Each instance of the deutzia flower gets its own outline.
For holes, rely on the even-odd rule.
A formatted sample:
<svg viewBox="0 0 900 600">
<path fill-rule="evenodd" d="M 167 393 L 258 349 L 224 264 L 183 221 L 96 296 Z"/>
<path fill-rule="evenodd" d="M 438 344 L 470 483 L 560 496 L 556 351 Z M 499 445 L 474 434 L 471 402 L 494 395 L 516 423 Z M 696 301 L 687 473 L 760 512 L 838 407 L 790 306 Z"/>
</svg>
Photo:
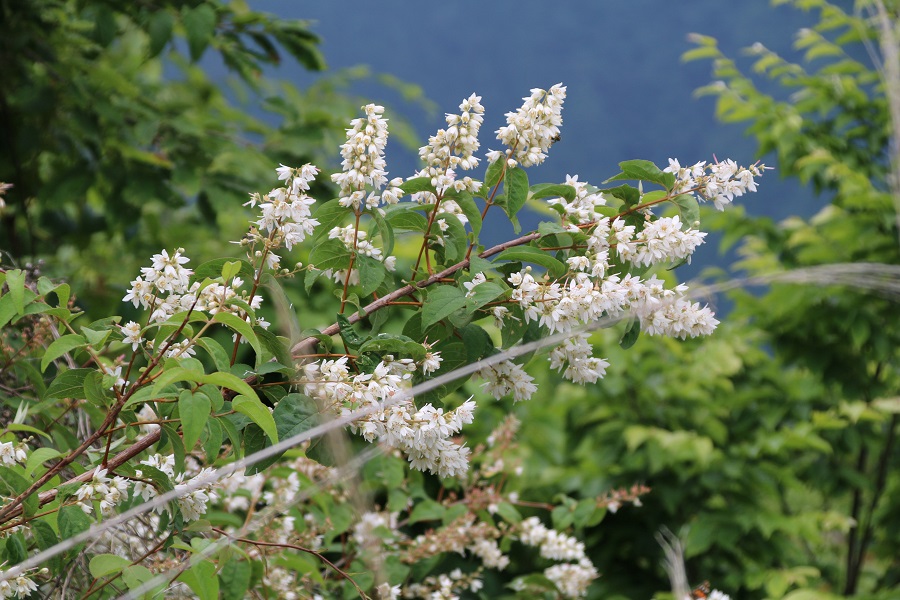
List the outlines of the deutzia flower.
<svg viewBox="0 0 900 600">
<path fill-rule="evenodd" d="M 421 361 L 421 367 L 423 375 L 427 375 L 439 369 L 442 361 L 440 356 L 440 352 L 431 352 L 431 345 L 425 344 L 426 352 L 425 358 Z"/>
<path fill-rule="evenodd" d="M 561 111 L 566 95 L 566 87 L 557 83 L 548 90 L 533 88 L 530 96 L 523 98 L 524 104 L 515 112 L 506 113 L 507 125 L 497 130 L 497 138 L 510 149 L 505 153 L 510 168 L 517 166 L 530 167 L 543 162 L 551 145 L 558 139 L 560 127 L 562 123 Z M 488 154 L 488 158 L 492 163 L 505 155 L 501 152 L 491 150 Z"/>
<path fill-rule="evenodd" d="M 133 351 L 137 350 L 138 346 L 143 342 L 143 338 L 141 336 L 141 328 L 139 324 L 133 321 L 129 321 L 126 325 L 122 326 L 122 331 L 125 335 L 122 341 L 127 344 L 131 342 Z"/>
<path fill-rule="evenodd" d="M 486 276 L 482 273 L 477 273 L 470 282 L 464 282 L 463 285 L 467 290 L 466 297 L 470 298 L 474 297 L 475 293 L 474 288 L 479 285 L 486 282 Z"/>
<path fill-rule="evenodd" d="M 7 465 L 14 465 L 18 463 L 23 463 L 27 460 L 27 455 L 23 444 L 15 445 L 11 442 L 0 442 L 0 464 Z"/>
</svg>

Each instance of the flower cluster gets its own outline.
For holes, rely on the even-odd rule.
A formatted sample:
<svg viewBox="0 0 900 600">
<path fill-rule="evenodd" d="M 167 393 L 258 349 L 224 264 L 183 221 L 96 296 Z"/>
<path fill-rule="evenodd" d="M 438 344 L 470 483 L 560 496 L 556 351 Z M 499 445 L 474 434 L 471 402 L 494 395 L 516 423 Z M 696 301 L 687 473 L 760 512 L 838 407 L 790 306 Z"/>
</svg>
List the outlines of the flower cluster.
<svg viewBox="0 0 900 600">
<path fill-rule="evenodd" d="M 595 210 L 599 207 L 606 206 L 607 201 L 599 190 L 586 182 L 578 181 L 578 176 L 567 175 L 565 184 L 575 189 L 575 197 L 571 202 L 563 198 L 552 198 L 547 201 L 550 206 L 559 206 L 567 222 L 577 225 L 582 225 L 596 222 L 602 219 L 603 215 Z"/>
<path fill-rule="evenodd" d="M 26 450 L 24 444 L 15 444 L 12 442 L 0 442 L 0 465 L 14 465 L 18 463 L 24 463 L 27 458 Z"/>
<path fill-rule="evenodd" d="M 483 120 L 484 109 L 480 102 L 482 97 L 472 94 L 459 105 L 460 115 L 446 113 L 447 129 L 439 129 L 436 134 L 430 137 L 428 145 L 420 147 L 419 154 L 426 166 L 413 177 L 429 177 L 438 194 L 442 195 L 448 190 L 478 192 L 482 183 L 467 176 L 459 180 L 455 171 L 475 169 L 481 161 L 473 154 L 479 150 L 478 136 Z M 436 196 L 429 192 L 420 192 L 413 197 L 416 201 L 426 204 L 433 204 L 436 200 Z M 455 215 L 454 207 L 449 208 L 442 203 L 441 209 Z"/>
<path fill-rule="evenodd" d="M 26 597 L 38 589 L 37 585 L 30 577 L 23 574 L 18 575 L 9 579 L 5 577 L 1 568 L 0 570 L 0 599 L 11 598 L 18 596 L 20 598 Z"/>
<path fill-rule="evenodd" d="M 179 249 L 170 257 L 165 250 L 153 257 L 153 266 L 142 268 L 142 275 L 131 282 L 131 288 L 122 300 L 131 301 L 135 307 L 140 306 L 151 311 L 149 319 L 151 326 L 162 324 L 175 315 L 188 311 L 202 311 L 212 315 L 222 311 L 233 314 L 244 320 L 249 318 L 253 325 L 267 328 L 271 324 L 262 317 L 250 317 L 242 305 L 248 306 L 254 311 L 261 306 L 263 298 L 256 294 L 250 295 L 246 290 L 239 290 L 245 283 L 241 277 L 233 277 L 229 283 L 211 283 L 204 286 L 198 280 L 191 284 L 190 279 L 193 271 L 182 266 L 190 261 L 183 253 L 183 249 Z M 170 340 L 166 342 L 165 358 L 171 358 L 194 356 L 193 340 L 185 339 L 180 341 Z M 138 323 L 132 321 L 121 327 L 124 343 L 131 345 L 135 351 L 144 341 L 143 335 L 147 328 L 141 328 Z M 125 380 L 119 380 L 116 385 L 123 385 Z M 273 252 L 268 255 L 278 257 Z"/>
<path fill-rule="evenodd" d="M 343 172 L 332 175 L 332 180 L 340 186 L 340 205 L 359 211 L 362 206 L 374 210 L 382 200 L 388 204 L 396 203 L 403 194 L 400 188 L 403 179 L 397 178 L 389 182 L 391 187 L 380 197 L 376 192 L 388 184 L 385 160 L 383 156 L 388 137 L 387 119 L 383 118 L 384 107 L 372 103 L 362 107 L 367 117 L 351 120 L 351 128 L 347 129 L 347 141 L 341 146 L 342 166 Z M 370 186 L 375 189 L 366 196 L 366 186 Z"/>
<path fill-rule="evenodd" d="M 125 478 L 118 476 L 110 478 L 106 476 L 108 470 L 104 468 L 97 468 L 94 472 L 91 480 L 80 487 L 76 494 L 79 506 L 85 513 L 90 514 L 93 510 L 92 502 L 98 500 L 101 514 L 108 515 L 112 513 L 115 506 L 121 502 L 127 499 L 129 483 Z"/>
<path fill-rule="evenodd" d="M 410 400 L 386 406 L 384 402 L 409 386 L 416 364 L 410 359 L 380 361 L 372 373 L 351 374 L 346 356 L 336 360 L 326 360 L 310 363 L 305 366 L 305 392 L 320 400 L 338 414 L 347 414 L 360 409 L 373 409 L 372 413 L 357 419 L 352 428 L 370 442 L 378 440 L 400 450 L 406 454 L 413 468 L 432 471 L 445 478 L 465 473 L 468 463 L 468 449 L 451 441 L 451 437 L 461 430 L 462 426 L 472 422 L 475 405 L 470 399 L 454 410 L 445 413 L 429 403 L 418 409 Z M 423 371 L 432 369 L 436 359 L 433 354 L 422 364 Z"/>
<path fill-rule="evenodd" d="M 544 526 L 537 517 L 529 517 L 520 524 L 519 539 L 523 544 L 538 547 L 542 557 L 556 561 L 565 561 L 545 569 L 544 573 L 557 587 L 564 597 L 575 598 L 584 596 L 589 585 L 598 575 L 595 567 L 585 554 L 584 544 L 576 539 Z"/>
<path fill-rule="evenodd" d="M 283 246 L 289 250 L 312 234 L 319 222 L 311 216 L 311 206 L 315 203 L 314 199 L 305 194 L 319 171 L 314 165 L 307 164 L 298 169 L 281 165 L 276 171 L 279 180 L 285 180 L 285 186 L 271 190 L 267 195 L 251 194 L 251 199 L 246 205 L 255 206 L 258 202 L 262 213 L 255 223 L 255 229 L 250 231 L 245 242 L 261 243 L 266 250 L 258 250 L 261 254 L 265 251 L 268 266 L 273 269 L 278 269 L 279 257 L 274 251 Z"/>
<path fill-rule="evenodd" d="M 346 246 L 348 250 L 362 256 L 370 257 L 383 263 L 386 270 L 393 272 L 396 268 L 396 256 L 384 256 L 382 250 L 370 242 L 366 231 L 357 229 L 353 224 L 343 227 L 336 227 L 329 231 L 328 235 L 329 239 L 338 239 Z M 335 282 L 340 283 L 347 281 L 352 285 L 359 284 L 359 269 L 353 268 L 350 273 L 349 281 L 347 277 L 347 270 L 334 271 L 330 269 L 323 271 L 326 277 L 333 278 Z"/>
<path fill-rule="evenodd" d="M 529 400 L 537 390 L 537 386 L 533 382 L 533 378 L 519 365 L 510 361 L 504 361 L 498 364 L 486 366 L 475 373 L 485 381 L 483 388 L 496 399 L 502 398 L 512 392 L 514 401 Z"/>
<path fill-rule="evenodd" d="M 209 503 L 215 501 L 218 497 L 213 488 L 219 484 L 209 478 L 214 470 L 209 468 L 197 469 L 191 469 L 192 475 L 188 471 L 175 475 L 175 459 L 173 455 L 164 456 L 159 454 L 155 454 L 140 462 L 140 464 L 155 468 L 170 478 L 174 483 L 174 490 L 180 492 L 176 502 L 185 520 L 190 521 L 198 520 L 207 510 Z M 136 481 L 133 492 L 135 496 L 139 495 L 146 501 L 158 495 L 155 487 L 143 481 Z M 197 480 L 208 481 L 199 487 L 192 489 Z M 137 477 L 142 477 L 144 473 L 140 470 L 136 470 Z M 161 512 L 164 508 L 158 507 L 156 512 Z"/>
<path fill-rule="evenodd" d="M 509 148 L 506 153 L 492 150 L 487 153 L 487 159 L 493 162 L 505 156 L 510 167 L 520 166 L 528 167 L 540 164 L 544 161 L 550 147 L 559 137 L 559 128 L 562 123 L 561 111 L 566 95 L 566 87 L 557 83 L 548 90 L 532 88 L 530 96 L 523 98 L 524 104 L 515 112 L 506 113 L 507 125 L 497 130 L 497 138 Z"/>
<path fill-rule="evenodd" d="M 617 235 L 617 250 L 620 257 L 635 265 L 651 265 L 685 259 L 689 261 L 691 256 L 697 247 L 702 244 L 707 234 L 691 228 L 683 229 L 679 215 L 672 217 L 662 217 L 648 222 L 641 231 L 628 240 L 625 234 L 634 234 L 634 227 L 622 225 L 620 219 L 616 224 L 621 235 Z"/>
<path fill-rule="evenodd" d="M 674 189 L 675 193 L 687 193 L 697 190 L 701 199 L 713 201 L 715 208 L 721 211 L 736 198 L 748 192 L 755 192 L 757 188 L 754 178 L 761 176 L 767 168 L 764 164 L 752 165 L 747 168 L 739 167 L 735 161 L 728 159 L 709 164 L 703 160 L 689 167 L 682 167 L 677 159 L 669 158 L 669 165 L 664 171 L 675 175 L 676 181 Z"/>
<path fill-rule="evenodd" d="M 413 583 L 402 590 L 402 598 L 414 599 L 419 598 L 423 600 L 454 600 L 460 598 L 458 592 L 466 590 L 476 593 L 483 588 L 483 583 L 477 573 L 465 573 L 459 569 L 454 569 L 452 572 L 433 576 L 429 576 L 419 583 Z M 399 595 L 381 597 L 386 598 L 399 598 Z"/>
</svg>

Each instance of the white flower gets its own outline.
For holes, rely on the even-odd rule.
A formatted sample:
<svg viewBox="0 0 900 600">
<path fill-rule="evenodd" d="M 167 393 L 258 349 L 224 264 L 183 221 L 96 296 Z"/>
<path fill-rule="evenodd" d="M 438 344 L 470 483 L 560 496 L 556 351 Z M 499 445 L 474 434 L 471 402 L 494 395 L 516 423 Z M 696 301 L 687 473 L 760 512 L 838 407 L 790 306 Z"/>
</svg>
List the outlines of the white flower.
<svg viewBox="0 0 900 600">
<path fill-rule="evenodd" d="M 529 400 L 538 387 L 533 384 L 533 378 L 520 366 L 510 361 L 505 361 L 496 365 L 492 365 L 479 370 L 476 374 L 485 379 L 484 388 L 498 400 L 512 392 L 514 401 Z"/>
<path fill-rule="evenodd" d="M 427 350 L 425 357 L 421 363 L 421 367 L 423 375 L 427 375 L 439 369 L 442 361 L 443 360 L 440 355 L 440 352 L 432 352 L 429 345 L 425 344 Z"/>
<path fill-rule="evenodd" d="M 24 463 L 28 457 L 23 444 L 16 445 L 11 442 L 0 442 L 0 464 L 7 465 L 14 465 L 18 463 Z"/>
<path fill-rule="evenodd" d="M 474 297 L 475 293 L 474 288 L 479 285 L 486 282 L 486 276 L 482 273 L 477 273 L 470 282 L 464 282 L 463 285 L 467 290 L 466 297 L 470 298 Z"/>
<path fill-rule="evenodd" d="M 132 343 L 132 349 L 134 352 L 143 341 L 141 334 L 141 328 L 139 324 L 133 321 L 129 321 L 126 325 L 122 326 L 122 331 L 125 335 L 122 341 L 127 344 Z"/>
</svg>

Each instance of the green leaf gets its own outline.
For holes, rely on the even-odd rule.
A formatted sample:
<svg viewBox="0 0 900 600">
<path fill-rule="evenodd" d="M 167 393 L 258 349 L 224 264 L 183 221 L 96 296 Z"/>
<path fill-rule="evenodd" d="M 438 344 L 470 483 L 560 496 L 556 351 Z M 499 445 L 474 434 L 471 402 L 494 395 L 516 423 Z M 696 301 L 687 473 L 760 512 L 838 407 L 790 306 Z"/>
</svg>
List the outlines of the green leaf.
<svg viewBox="0 0 900 600">
<path fill-rule="evenodd" d="M 223 428 L 218 419 L 212 418 L 207 421 L 207 430 L 208 434 L 202 445 L 208 463 L 211 464 L 218 458 L 222 445 L 224 437 Z"/>
<path fill-rule="evenodd" d="M 28 425 L 14 423 L 10 423 L 6 425 L 5 424 L 4 429 L 11 431 L 19 431 L 32 433 L 40 435 L 48 439 L 52 439 L 48 433 L 44 431 Z"/>
<path fill-rule="evenodd" d="M 480 232 L 483 224 L 482 221 L 481 211 L 478 207 L 471 193 L 467 192 L 463 192 L 448 197 L 458 204 L 467 218 L 474 234 L 477 236 Z"/>
<path fill-rule="evenodd" d="M 402 209 L 392 210 L 387 213 L 386 220 L 395 230 L 416 231 L 424 232 L 427 228 L 427 220 L 424 216 L 410 208 L 403 207 Z"/>
<path fill-rule="evenodd" d="M 205 350 L 209 355 L 218 371 L 228 371 L 230 368 L 230 356 L 218 342 L 212 338 L 208 337 L 201 337 L 196 340 L 196 344 Z"/>
<path fill-rule="evenodd" d="M 377 290 L 386 277 L 387 273 L 386 269 L 380 261 L 368 256 L 358 255 L 356 263 L 356 267 L 359 271 L 360 283 L 361 288 L 360 295 L 363 297 L 368 296 Z"/>
<path fill-rule="evenodd" d="M 332 199 L 320 205 L 318 209 L 314 214 L 314 218 L 319 221 L 318 232 L 316 236 L 317 239 L 327 235 L 334 227 L 341 226 L 351 213 L 349 209 L 340 205 L 338 199 Z"/>
<path fill-rule="evenodd" d="M 201 560 L 179 576 L 178 579 L 186 584 L 197 596 L 201 600 L 218 600 L 219 596 L 219 581 L 216 575 L 216 569 L 214 564 L 205 560 Z"/>
<path fill-rule="evenodd" d="M 101 408 L 105 408 L 109 406 L 109 400 L 113 397 L 109 388 L 111 380 L 114 384 L 114 378 L 111 376 L 105 376 L 99 371 L 95 371 L 85 377 L 84 386 L 84 395 L 89 404 L 95 407 Z M 106 385 L 103 384 L 106 379 Z"/>
<path fill-rule="evenodd" d="M 394 246 L 394 237 L 392 228 L 377 209 L 367 212 L 375 221 L 377 225 L 377 232 L 381 235 L 382 241 L 382 250 L 385 257 L 389 256 L 392 254 Z"/>
<path fill-rule="evenodd" d="M 199 382 L 211 384 L 227 388 L 244 395 L 255 397 L 255 393 L 251 387 L 242 379 L 231 373 L 225 372 L 218 372 L 204 375 Z"/>
<path fill-rule="evenodd" d="M 562 277 L 568 270 L 566 264 L 554 258 L 545 252 L 531 246 L 520 246 L 506 249 L 495 257 L 494 260 L 518 261 L 527 262 L 545 267 L 550 275 L 555 278 Z"/>
<path fill-rule="evenodd" d="M 693 194 L 681 194 L 670 201 L 677 206 L 680 212 L 681 220 L 685 227 L 698 227 L 700 218 L 699 203 Z"/>
<path fill-rule="evenodd" d="M 205 374 L 201 371 L 193 370 L 178 366 L 168 368 L 155 380 L 152 395 L 160 394 L 164 388 L 173 383 L 180 381 L 187 381 L 197 383 L 201 383 Z"/>
<path fill-rule="evenodd" d="M 47 389 L 46 399 L 50 399 L 54 398 L 59 399 L 67 398 L 76 399 L 85 399 L 84 382 L 86 377 L 90 374 L 96 372 L 92 369 L 71 369 L 58 375 Z"/>
<path fill-rule="evenodd" d="M 628 326 L 625 332 L 620 340 L 619 344 L 622 349 L 627 349 L 633 346 L 639 336 L 641 330 L 640 321 L 635 318 Z"/>
<path fill-rule="evenodd" d="M 276 360 L 280 364 L 288 367 L 294 363 L 290 353 L 287 340 L 276 335 L 270 331 L 256 325 L 253 329 L 257 335 L 263 348 L 271 354 Z"/>
<path fill-rule="evenodd" d="M 604 194 L 610 195 L 623 201 L 623 208 L 627 209 L 637 204 L 640 200 L 640 191 L 635 187 L 625 184 L 617 187 L 599 190 Z"/>
<path fill-rule="evenodd" d="M 15 303 L 12 294 L 4 294 L 0 299 L 0 327 L 4 326 L 12 320 L 12 318 L 16 316 L 17 312 Z"/>
<path fill-rule="evenodd" d="M 442 234 L 444 244 L 442 250 L 447 264 L 452 264 L 464 259 L 468 244 L 467 234 L 464 227 L 459 219 L 455 215 L 448 213 L 439 213 L 436 217 L 436 221 L 443 220 L 446 225 L 446 230 Z M 437 231 L 436 227 L 431 231 Z"/>
<path fill-rule="evenodd" d="M 481 327 L 471 323 L 459 330 L 465 347 L 468 363 L 473 363 L 493 353 L 495 348 L 493 340 L 489 334 Z"/>
<path fill-rule="evenodd" d="M 423 305 L 422 313 L 423 329 L 427 329 L 430 326 L 447 317 L 455 311 L 465 307 L 467 300 L 464 293 L 453 285 L 442 285 L 429 291 Z"/>
<path fill-rule="evenodd" d="M 263 430 L 272 442 L 274 444 L 278 442 L 278 434 L 276 425 L 273 416 L 265 405 L 256 396 L 238 395 L 232 402 L 232 408 L 236 411 L 247 416 Z"/>
<path fill-rule="evenodd" d="M 248 281 L 254 280 L 255 274 L 253 266 L 246 260 L 233 260 L 226 258 L 220 258 L 209 261 L 203 263 L 196 268 L 190 279 L 191 283 L 201 282 L 207 278 L 215 280 L 222 276 L 224 268 L 229 264 L 239 263 L 240 267 L 236 274 Z"/>
<path fill-rule="evenodd" d="M 59 542 L 58 538 L 52 526 L 41 518 L 30 522 L 29 524 L 32 535 L 36 542 L 40 550 L 45 550 L 54 546 Z M 60 556 L 51 558 L 48 565 L 52 572 L 58 571 L 61 567 L 62 562 Z"/>
<path fill-rule="evenodd" d="M 6 549 L 7 559 L 5 567 L 18 564 L 26 560 L 28 555 L 20 533 L 16 535 L 11 535 L 6 542 Z"/>
<path fill-rule="evenodd" d="M 122 577 L 123 580 L 131 591 L 140 587 L 146 582 L 154 577 L 153 573 L 146 567 L 142 565 L 133 565 L 124 569 Z M 161 589 L 165 587 L 167 582 L 163 582 L 158 585 L 150 589 L 142 598 L 153 598 Z"/>
<path fill-rule="evenodd" d="M 57 297 L 57 307 L 66 307 L 71 293 L 71 289 L 68 283 L 62 283 L 57 285 L 46 277 L 41 277 L 38 281 L 38 290 L 40 294 L 46 298 L 49 294 L 54 293 Z"/>
<path fill-rule="evenodd" d="M 89 569 L 92 576 L 98 579 L 111 574 L 120 572 L 131 564 L 130 560 L 114 554 L 98 554 L 91 558 L 89 565 Z"/>
<path fill-rule="evenodd" d="M 228 261 L 224 263 L 222 268 L 221 275 L 224 281 L 228 282 L 232 280 L 235 276 L 239 274 L 241 269 L 242 264 L 241 261 Z"/>
<path fill-rule="evenodd" d="M 473 311 L 482 307 L 506 293 L 506 289 L 494 282 L 488 281 L 475 287 L 473 297 L 469 298 L 470 308 Z"/>
<path fill-rule="evenodd" d="M 75 505 L 67 505 L 61 507 L 58 513 L 58 523 L 60 536 L 62 540 L 71 538 L 89 529 L 92 523 L 92 519 L 85 514 L 79 506 Z"/>
<path fill-rule="evenodd" d="M 424 359 L 425 355 L 425 349 L 422 344 L 415 341 L 407 336 L 383 333 L 378 335 L 374 339 L 367 341 L 361 345 L 358 351 L 361 354 L 368 352 L 379 353 L 387 353 L 396 355 L 400 357 L 407 357 L 417 361 Z"/>
<path fill-rule="evenodd" d="M 675 176 L 671 173 L 666 173 L 660 170 L 655 164 L 650 161 L 644 160 L 631 160 L 618 163 L 623 172 L 603 182 L 622 180 L 635 180 L 646 181 L 658 184 L 669 190 L 673 187 L 675 180 Z"/>
<path fill-rule="evenodd" d="M 219 312 L 214 315 L 212 320 L 223 324 L 237 333 L 249 343 L 257 355 L 261 354 L 261 348 L 259 340 L 248 322 L 233 314 L 225 312 Z"/>
<path fill-rule="evenodd" d="M 513 524 L 521 522 L 522 517 L 518 510 L 511 504 L 507 502 L 501 502 L 497 504 L 497 513 L 506 521 Z"/>
<path fill-rule="evenodd" d="M 238 561 L 232 560 L 220 571 L 219 575 L 221 586 L 220 588 L 223 600 L 242 600 L 247 596 L 247 592 L 249 588 L 252 569 L 250 563 L 246 561 Z"/>
<path fill-rule="evenodd" d="M 350 262 L 351 256 L 350 252 L 341 240 L 337 239 L 329 239 L 315 245 L 311 251 L 307 263 L 319 270 L 344 270 L 350 267 Z"/>
<path fill-rule="evenodd" d="M 434 500 L 428 499 L 424 499 L 416 504 L 410 514 L 408 521 L 410 525 L 423 521 L 437 521 L 441 520 L 446 510 L 444 506 Z"/>
<path fill-rule="evenodd" d="M 484 184 L 481 191 L 486 194 L 490 193 L 490 188 L 492 188 L 498 184 L 503 174 L 504 169 L 506 165 L 506 157 L 502 157 L 490 164 L 486 170 Z"/>
<path fill-rule="evenodd" d="M 527 174 L 524 168 L 516 167 L 517 168 L 507 169 L 505 184 L 505 190 L 507 197 L 507 202 L 504 209 L 510 218 L 514 217 L 524 206 L 528 198 L 529 182 Z"/>
<path fill-rule="evenodd" d="M 574 200 L 577 194 L 576 190 L 573 186 L 566 184 L 553 184 L 545 183 L 543 184 L 535 184 L 530 187 L 530 197 L 534 199 L 561 197 L 570 202 Z"/>
<path fill-rule="evenodd" d="M 283 397 L 276 406 L 273 412 L 273 417 L 276 424 L 279 439 L 287 439 L 304 432 L 318 424 L 318 408 L 314 400 L 302 394 L 292 393 Z"/>
<path fill-rule="evenodd" d="M 6 271 L 6 283 L 9 290 L 9 294 L 12 299 L 12 304 L 15 309 L 16 313 L 20 315 L 24 314 L 25 300 L 25 273 L 20 269 Z"/>
<path fill-rule="evenodd" d="M 355 349 L 365 342 L 369 338 L 360 336 L 355 330 L 347 317 L 342 314 L 336 314 L 336 320 L 339 326 L 339 333 L 343 342 L 349 347 Z"/>
<path fill-rule="evenodd" d="M 408 179 L 400 186 L 403 190 L 405 194 L 410 194 L 427 191 L 430 192 L 435 193 L 436 191 L 434 187 L 431 183 L 431 177 L 415 177 L 417 178 Z"/>
<path fill-rule="evenodd" d="M 195 62 L 199 60 L 214 35 L 217 20 L 215 10 L 208 4 L 201 4 L 194 9 L 182 8 L 182 21 L 185 28 L 191 59 Z"/>
<path fill-rule="evenodd" d="M 205 427 L 210 415 L 211 401 L 205 394 L 185 390 L 180 393 L 178 404 L 179 414 L 181 421 L 184 444 L 187 451 L 192 451 Z"/>
<path fill-rule="evenodd" d="M 67 334 L 55 340 L 50 344 L 45 352 L 41 362 L 41 371 L 44 372 L 51 362 L 63 355 L 77 348 L 87 345 L 87 342 L 83 336 L 75 334 Z"/>
<path fill-rule="evenodd" d="M 28 457 L 25 466 L 25 471 L 28 476 L 31 476 L 35 469 L 44 462 L 62 456 L 62 453 L 52 448 L 44 447 L 36 448 Z"/>
<path fill-rule="evenodd" d="M 153 58 L 160 53 L 171 38 L 174 24 L 174 18 L 171 13 L 163 8 L 151 12 L 147 29 L 149 37 L 149 58 Z"/>
</svg>

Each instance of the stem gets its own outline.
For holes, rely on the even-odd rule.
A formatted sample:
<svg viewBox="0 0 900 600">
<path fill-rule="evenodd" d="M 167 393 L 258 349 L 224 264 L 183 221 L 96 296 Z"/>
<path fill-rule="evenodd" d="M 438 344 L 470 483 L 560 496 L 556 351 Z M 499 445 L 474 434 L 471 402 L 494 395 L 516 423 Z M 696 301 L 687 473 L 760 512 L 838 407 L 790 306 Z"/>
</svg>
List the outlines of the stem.
<svg viewBox="0 0 900 600">
<path fill-rule="evenodd" d="M 345 309 L 347 296 L 348 294 L 349 282 L 355 262 L 358 246 L 358 237 L 361 213 L 360 209 L 355 211 L 354 238 L 353 252 L 351 252 L 350 261 L 344 283 L 339 314 L 343 314 Z"/>
<path fill-rule="evenodd" d="M 484 220 L 489 209 L 493 204 L 493 200 L 497 193 L 501 184 L 504 180 L 507 167 L 507 163 L 505 159 L 498 183 L 497 181 L 489 197 L 486 199 L 486 203 L 481 215 L 482 221 Z M 466 260 L 470 260 L 471 253 L 476 243 L 473 240 L 468 249 L 466 255 Z M 507 156 L 508 159 L 509 154 Z"/>
<path fill-rule="evenodd" d="M 416 262 L 411 277 L 412 281 L 416 278 L 423 254 L 425 254 L 426 262 L 428 262 L 428 270 L 430 274 L 430 264 L 427 253 L 427 246 L 428 236 L 439 211 L 441 202 L 443 198 L 442 194 L 435 194 L 436 201 L 434 209 L 430 213 L 425 232 L 424 231 L 422 244 L 420 247 Z"/>
<path fill-rule="evenodd" d="M 880 453 L 877 466 L 875 488 L 866 515 L 864 526 L 853 528 L 851 535 L 861 530 L 861 535 L 851 572 L 848 555 L 848 570 L 847 583 L 845 589 L 845 595 L 851 595 L 855 594 L 865 557 L 867 547 L 871 541 L 874 529 L 873 524 L 875 509 L 885 489 L 890 457 L 892 455 L 896 439 L 896 427 L 900 416 L 893 414 L 887 426 L 886 439 L 884 447 Z"/>
<path fill-rule="evenodd" d="M 250 292 L 249 299 L 251 302 L 258 288 L 264 268 L 267 256 L 270 250 L 269 243 L 273 240 L 277 229 L 273 229 L 268 238 L 267 243 L 264 244 L 264 249 L 260 257 L 260 263 L 256 269 L 253 284 Z M 230 364 L 233 366 L 236 360 L 238 350 L 241 337 L 237 332 L 230 361 Z M 202 329 L 195 337 L 195 340 L 202 333 Z"/>
</svg>

